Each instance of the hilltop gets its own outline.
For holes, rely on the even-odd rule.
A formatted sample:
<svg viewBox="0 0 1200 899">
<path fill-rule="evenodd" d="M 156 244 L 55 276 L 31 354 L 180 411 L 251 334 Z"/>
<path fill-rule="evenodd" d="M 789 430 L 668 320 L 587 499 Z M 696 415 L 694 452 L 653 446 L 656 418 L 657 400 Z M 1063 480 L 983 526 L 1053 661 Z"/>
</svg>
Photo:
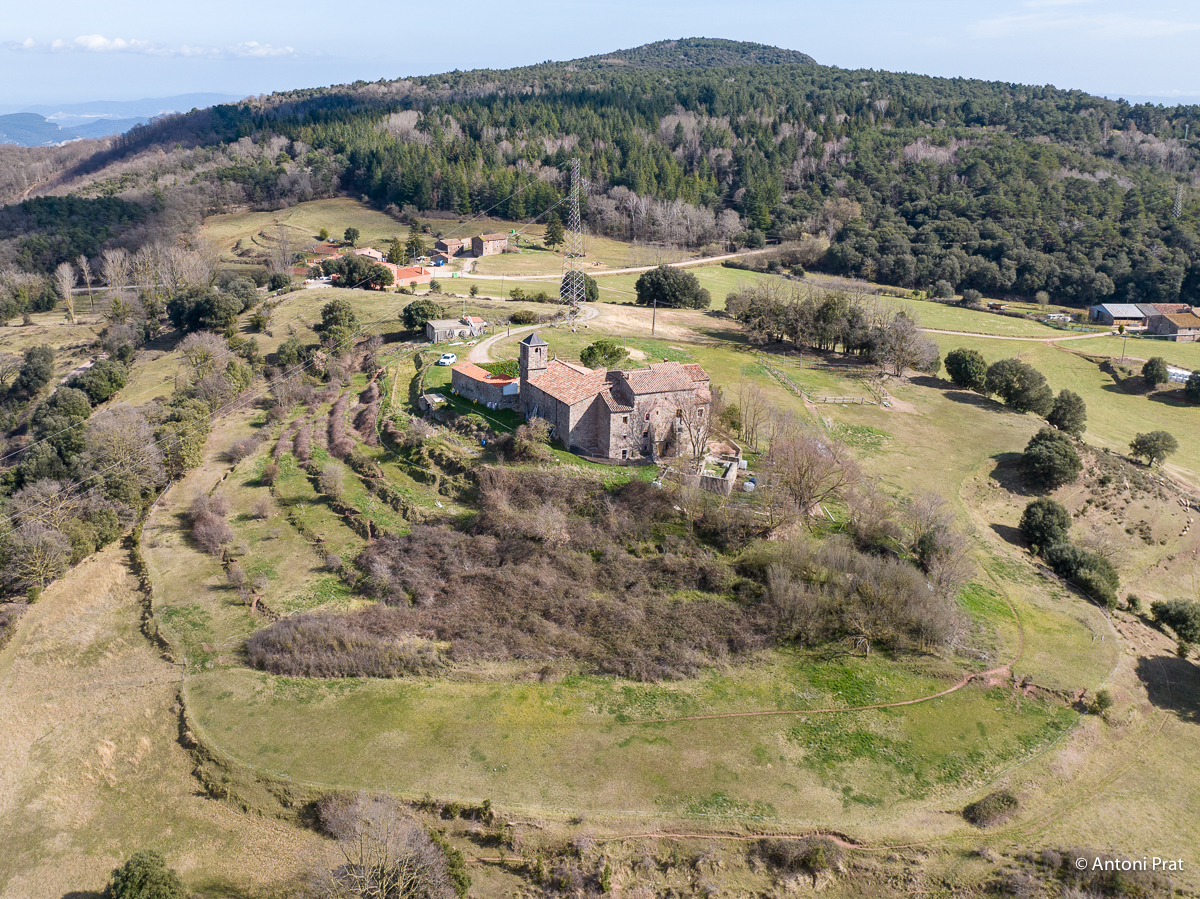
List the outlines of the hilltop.
<svg viewBox="0 0 1200 899">
<path fill-rule="evenodd" d="M 817 61 L 805 53 L 756 43 L 704 38 L 685 38 L 677 40 L 660 41 L 625 50 L 578 59 L 559 64 L 570 68 L 581 69 L 629 68 L 636 69 L 704 68 L 752 65 L 815 65 Z"/>
<path fill-rule="evenodd" d="M 804 244 L 803 267 L 946 295 L 968 289 L 995 296 L 1046 298 L 1077 307 L 1105 301 L 1200 303 L 1200 138 L 1190 126 L 1196 107 L 1138 106 L 1057 88 L 821 66 L 805 53 L 748 43 L 691 37 L 576 60 L 297 90 L 162 118 L 85 153 L 15 157 L 0 175 L 0 193 L 11 198 L 71 193 L 90 203 L 113 197 L 150 206 L 152 224 L 109 238 L 130 248 L 192 233 L 205 215 L 244 209 L 276 210 L 315 198 L 361 196 L 400 222 L 418 215 L 460 216 L 483 212 L 515 222 L 541 221 L 568 191 L 566 165 L 577 157 L 591 186 L 586 218 L 593 233 L 673 246 L 733 248 L 775 241 Z M 42 273 L 88 249 L 64 212 L 49 213 L 35 201 L 0 213 L 0 257 Z M 73 207 L 74 220 L 96 218 Z"/>
</svg>

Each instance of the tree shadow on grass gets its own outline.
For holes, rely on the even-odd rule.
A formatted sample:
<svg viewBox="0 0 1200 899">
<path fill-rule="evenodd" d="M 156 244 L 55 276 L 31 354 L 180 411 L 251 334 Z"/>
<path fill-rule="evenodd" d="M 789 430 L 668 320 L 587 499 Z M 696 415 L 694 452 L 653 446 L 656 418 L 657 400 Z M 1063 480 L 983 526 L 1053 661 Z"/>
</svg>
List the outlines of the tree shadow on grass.
<svg viewBox="0 0 1200 899">
<path fill-rule="evenodd" d="M 996 400 L 971 391 L 958 389 L 950 389 L 943 392 L 943 396 L 950 401 L 964 405 L 968 405 L 991 412 L 1003 412 L 1005 407 Z"/>
<path fill-rule="evenodd" d="M 1146 688 L 1149 701 L 1159 708 L 1174 712 L 1185 721 L 1200 723 L 1200 667 L 1189 661 L 1176 656 L 1160 655 L 1155 657 L 1140 657 L 1135 667 L 1135 672 Z"/>
<path fill-rule="evenodd" d="M 1177 408 L 1185 408 L 1194 407 L 1197 405 L 1187 400 L 1182 390 L 1174 391 L 1163 391 L 1152 393 L 1147 397 L 1150 401 Z"/>
<path fill-rule="evenodd" d="M 72 891 L 63 895 L 62 899 L 102 899 L 103 893 L 96 891 L 84 890 L 82 891 Z"/>
<path fill-rule="evenodd" d="M 1018 496 L 1036 495 L 1036 491 L 1032 491 L 1027 488 L 1020 465 L 1022 453 L 1014 452 L 996 454 L 993 458 L 996 464 L 989 476 L 1004 489 Z"/>
<path fill-rule="evenodd" d="M 1025 548 L 1024 540 L 1018 528 L 993 522 L 990 526 L 994 532 L 1009 544 L 1021 549 Z"/>
</svg>

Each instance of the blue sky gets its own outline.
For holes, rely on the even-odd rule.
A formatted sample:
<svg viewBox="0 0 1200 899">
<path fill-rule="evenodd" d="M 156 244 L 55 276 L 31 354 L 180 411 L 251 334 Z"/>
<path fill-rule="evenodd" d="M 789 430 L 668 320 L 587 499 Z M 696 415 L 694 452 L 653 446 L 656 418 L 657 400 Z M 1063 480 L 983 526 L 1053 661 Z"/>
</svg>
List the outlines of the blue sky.
<svg viewBox="0 0 1200 899">
<path fill-rule="evenodd" d="M 36 103 L 131 99 L 204 91 L 245 95 L 287 89 L 482 67 L 509 67 L 553 59 L 567 59 L 674 37 L 704 36 L 756 41 L 803 51 L 826 64 L 1074 87 L 1106 95 L 1200 97 L 1200 68 L 1193 59 L 1200 32 L 1200 4 L 1152 0 L 1119 3 L 1108 0 L 824 0 L 745 0 L 741 2 L 597 0 L 422 4 L 338 4 L 305 0 L 268 4 L 247 0 L 202 0 L 190 3 L 135 0 L 50 0 L 9 5 L 0 28 L 0 109 L 7 111 Z"/>
</svg>

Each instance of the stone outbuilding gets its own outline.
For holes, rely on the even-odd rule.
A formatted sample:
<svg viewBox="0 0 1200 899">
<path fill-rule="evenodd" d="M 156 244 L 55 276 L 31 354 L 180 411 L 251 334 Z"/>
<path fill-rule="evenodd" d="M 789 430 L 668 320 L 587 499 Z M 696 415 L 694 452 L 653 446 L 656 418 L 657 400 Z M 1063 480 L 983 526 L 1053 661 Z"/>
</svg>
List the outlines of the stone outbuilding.
<svg viewBox="0 0 1200 899">
<path fill-rule="evenodd" d="M 667 458 L 680 454 L 688 440 L 685 430 L 707 420 L 712 400 L 709 378 L 701 366 L 667 361 L 632 370 L 595 370 L 549 357 L 549 345 L 534 332 L 519 344 L 520 357 L 519 380 L 520 409 L 526 419 L 541 418 L 550 423 L 553 436 L 573 451 L 589 457 L 618 461 Z"/>
<path fill-rule="evenodd" d="M 470 340 L 479 337 L 488 323 L 478 316 L 465 316 L 456 320 L 427 320 L 425 329 L 426 333 L 426 339 L 433 343 L 462 339 Z"/>
<path fill-rule="evenodd" d="M 457 394 L 467 399 L 491 408 L 502 408 L 515 409 L 519 408 L 519 378 L 496 374 L 467 361 L 455 366 L 451 374 L 451 388 Z"/>
</svg>

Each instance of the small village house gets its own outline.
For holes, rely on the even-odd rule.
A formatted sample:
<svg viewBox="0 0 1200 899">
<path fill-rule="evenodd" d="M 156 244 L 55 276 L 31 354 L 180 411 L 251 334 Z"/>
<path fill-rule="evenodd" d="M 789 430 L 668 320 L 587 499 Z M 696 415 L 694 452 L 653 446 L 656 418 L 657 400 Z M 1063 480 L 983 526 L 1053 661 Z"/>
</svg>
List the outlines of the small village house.
<svg viewBox="0 0 1200 899">
<path fill-rule="evenodd" d="M 467 315 L 455 320 L 428 320 L 425 327 L 426 339 L 433 343 L 462 339 L 473 339 L 479 337 L 488 323 L 480 317 Z"/>
<path fill-rule="evenodd" d="M 427 284 L 432 280 L 433 272 L 428 268 L 421 266 L 412 266 L 404 267 L 385 262 L 381 264 L 392 272 L 394 285 L 398 287 L 411 287 L 421 284 Z"/>
<path fill-rule="evenodd" d="M 382 263 L 385 259 L 385 255 L 381 252 L 371 247 L 362 247 L 354 250 L 354 254 L 368 258 L 377 263 Z"/>
<path fill-rule="evenodd" d="M 470 241 L 464 239 L 452 238 L 438 238 L 434 244 L 435 251 L 443 253 L 448 257 L 453 257 L 461 254 L 471 245 Z"/>
<path fill-rule="evenodd" d="M 479 235 L 472 238 L 473 256 L 480 257 L 502 253 L 508 245 L 509 234 L 504 233 L 493 233 Z"/>
</svg>

